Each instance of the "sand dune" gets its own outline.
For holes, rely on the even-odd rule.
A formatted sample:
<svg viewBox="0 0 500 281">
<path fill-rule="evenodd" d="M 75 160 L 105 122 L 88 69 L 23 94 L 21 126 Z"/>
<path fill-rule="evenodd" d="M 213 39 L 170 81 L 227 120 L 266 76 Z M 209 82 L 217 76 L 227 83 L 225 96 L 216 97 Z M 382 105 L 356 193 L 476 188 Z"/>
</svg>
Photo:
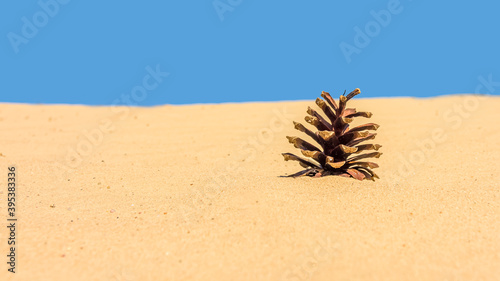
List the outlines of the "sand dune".
<svg viewBox="0 0 500 281">
<path fill-rule="evenodd" d="M 424 99 L 403 98 L 387 99 L 354 99 L 350 105 L 373 113 L 372 121 L 381 125 L 376 141 L 382 145 L 378 173 L 381 179 L 373 182 L 334 177 L 293 179 L 278 177 L 299 171 L 301 167 L 293 162 L 284 162 L 280 153 L 296 151 L 284 136 L 299 135 L 290 122 L 303 120 L 307 106 L 314 106 L 314 101 L 175 106 L 144 108 L 0 104 L 0 166 L 3 170 L 0 213 L 5 225 L 7 216 L 6 189 L 8 165 L 16 165 L 18 185 L 17 274 L 9 273 L 3 261 L 0 280 L 497 280 L 500 271 L 500 98 L 464 95 Z M 6 262 L 8 228 L 0 231 L 0 252 Z"/>
</svg>

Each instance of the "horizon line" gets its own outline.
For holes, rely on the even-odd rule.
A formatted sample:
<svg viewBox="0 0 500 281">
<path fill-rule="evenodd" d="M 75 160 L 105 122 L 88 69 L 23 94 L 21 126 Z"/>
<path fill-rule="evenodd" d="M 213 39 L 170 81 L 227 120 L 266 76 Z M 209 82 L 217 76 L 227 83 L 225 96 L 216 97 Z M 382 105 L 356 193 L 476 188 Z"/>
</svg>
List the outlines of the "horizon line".
<svg viewBox="0 0 500 281">
<path fill-rule="evenodd" d="M 123 107 L 143 107 L 145 108 L 150 107 L 173 106 L 205 105 L 239 104 L 258 103 L 271 103 L 294 102 L 299 102 L 314 101 L 314 99 L 300 99 L 296 100 L 285 100 L 263 101 L 241 101 L 237 102 L 231 101 L 227 102 L 187 103 L 169 103 L 148 105 L 134 104 L 135 105 L 119 104 L 115 105 L 111 104 L 94 104 L 72 103 L 57 103 L 41 103 L 19 102 L 6 102 L 0 101 L 0 104 L 30 105 L 64 106 L 76 106 L 99 107 L 110 107 L 114 106 Z M 404 98 L 425 99 L 459 96 L 473 95 L 482 96 L 496 97 L 500 97 L 500 95 L 477 93 L 457 93 L 453 94 L 446 94 L 431 96 L 389 96 L 367 97 L 360 97 L 355 100 L 366 99 L 400 99 Z"/>
</svg>

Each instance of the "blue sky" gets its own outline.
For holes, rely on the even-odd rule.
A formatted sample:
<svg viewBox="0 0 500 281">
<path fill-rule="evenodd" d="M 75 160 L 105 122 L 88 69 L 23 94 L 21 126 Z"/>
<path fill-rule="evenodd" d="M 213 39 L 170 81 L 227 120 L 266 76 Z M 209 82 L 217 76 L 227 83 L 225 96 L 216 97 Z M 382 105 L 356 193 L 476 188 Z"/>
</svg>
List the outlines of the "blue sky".
<svg viewBox="0 0 500 281">
<path fill-rule="evenodd" d="M 0 102 L 47 103 L 62 103 L 100 105 L 123 103 L 138 105 L 176 104 L 315 99 L 323 89 L 335 95 L 359 87 L 363 91 L 361 97 L 411 96 L 422 97 L 460 93 L 500 94 L 500 46 L 498 14 L 500 3 L 496 1 L 432 1 L 428 0 L 350 1 L 251 1 L 247 0 L 165 1 L 98 1 L 42 0 L 37 1 L 3 1 L 0 5 L 0 67 L 1 81 Z"/>
</svg>

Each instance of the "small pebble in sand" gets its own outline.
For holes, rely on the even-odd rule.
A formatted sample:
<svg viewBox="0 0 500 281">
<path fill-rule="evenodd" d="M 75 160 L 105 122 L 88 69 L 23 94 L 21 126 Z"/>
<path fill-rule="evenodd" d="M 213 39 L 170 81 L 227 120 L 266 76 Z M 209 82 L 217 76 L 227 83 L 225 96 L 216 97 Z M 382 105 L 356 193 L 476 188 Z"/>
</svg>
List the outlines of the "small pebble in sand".
<svg viewBox="0 0 500 281">
<path fill-rule="evenodd" d="M 114 213 L 115 211 L 115 209 L 111 209 L 110 212 L 110 213 Z"/>
<path fill-rule="evenodd" d="M 107 189 L 110 189 L 110 186 L 107 186 Z"/>
<path fill-rule="evenodd" d="M 55 204 L 53 204 L 49 206 L 52 208 L 55 208 Z"/>
</svg>

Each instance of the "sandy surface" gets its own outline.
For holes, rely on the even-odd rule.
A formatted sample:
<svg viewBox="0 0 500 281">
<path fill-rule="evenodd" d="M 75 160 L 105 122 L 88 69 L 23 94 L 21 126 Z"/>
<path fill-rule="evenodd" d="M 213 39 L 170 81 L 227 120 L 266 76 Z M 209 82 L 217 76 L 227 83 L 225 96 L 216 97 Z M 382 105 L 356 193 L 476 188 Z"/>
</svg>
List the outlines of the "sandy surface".
<svg viewBox="0 0 500 281">
<path fill-rule="evenodd" d="M 291 120 L 302 121 L 307 107 L 314 101 L 126 108 L 0 104 L 0 140 L 1 194 L 0 219 L 7 225 L 6 194 L 7 166 L 17 166 L 18 194 L 17 263 L 15 276 L 7 272 L 7 228 L 0 229 L 1 280 L 497 280 L 500 272 L 500 97 L 452 96 L 429 99 L 354 99 L 349 105 L 375 113 L 370 121 L 381 124 L 375 143 L 383 144 L 377 172 L 381 179 L 375 182 L 334 177 L 293 179 L 278 177 L 301 170 L 296 162 L 284 162 L 280 153 L 296 151 L 284 136 L 302 134 L 292 128 Z"/>
</svg>

